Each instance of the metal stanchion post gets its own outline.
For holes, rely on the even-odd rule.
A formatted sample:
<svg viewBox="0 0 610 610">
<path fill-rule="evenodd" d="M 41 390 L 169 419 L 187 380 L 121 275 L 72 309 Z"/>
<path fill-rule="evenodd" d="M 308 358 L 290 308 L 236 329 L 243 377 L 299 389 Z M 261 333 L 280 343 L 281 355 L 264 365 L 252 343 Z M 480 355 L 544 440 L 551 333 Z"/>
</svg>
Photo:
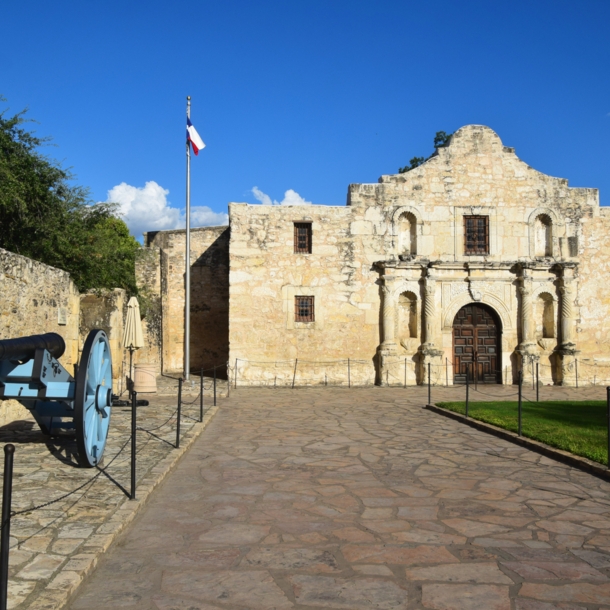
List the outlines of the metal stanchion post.
<svg viewBox="0 0 610 610">
<path fill-rule="evenodd" d="M 7 589 L 8 585 L 9 553 L 10 529 L 12 494 L 13 460 L 15 448 L 13 444 L 9 443 L 4 446 L 5 459 L 4 462 L 4 470 L 1 523 L 0 540 L 0 610 L 6 610 L 8 597 Z"/>
<path fill-rule="evenodd" d="M 175 448 L 179 448 L 180 442 L 180 429 L 181 413 L 182 391 L 182 387 L 183 379 L 181 378 L 179 379 L 178 398 L 177 412 L 176 433 L 176 437 Z"/>
<path fill-rule="evenodd" d="M 131 482 L 130 499 L 135 501 L 136 497 L 136 433 L 136 415 L 137 393 L 132 391 L 132 398 L 131 429 Z"/>
<path fill-rule="evenodd" d="M 350 358 L 348 358 L 348 387 L 351 388 L 351 379 L 350 362 Z"/>
<path fill-rule="evenodd" d="M 465 413 L 465 417 L 468 418 L 469 416 L 469 372 L 470 368 L 469 363 L 466 363 L 466 396 Z"/>
<path fill-rule="evenodd" d="M 404 367 L 404 387 L 406 390 L 407 384 L 407 358 L 405 358 Z"/>
<path fill-rule="evenodd" d="M 607 387 L 607 444 L 608 456 L 607 465 L 610 470 L 610 387 Z"/>
<path fill-rule="evenodd" d="M 431 401 L 431 363 L 428 363 L 428 404 L 432 404 Z"/>
<path fill-rule="evenodd" d="M 295 359 L 295 365 L 293 374 L 292 389 L 294 389 L 296 376 L 297 367 L 298 363 L 298 359 Z"/>
<path fill-rule="evenodd" d="M 478 391 L 478 374 L 479 370 L 478 363 L 478 354 L 475 350 L 474 357 L 474 366 L 473 370 L 474 382 L 475 391 Z"/>
<path fill-rule="evenodd" d="M 227 361 L 226 365 L 227 377 L 227 398 L 230 398 L 230 390 L 231 386 L 230 377 L 230 361 Z"/>
<path fill-rule="evenodd" d="M 203 420 L 203 396 L 204 388 L 203 377 L 203 373 L 204 371 L 202 366 L 201 370 L 200 383 L 200 422 L 204 421 Z"/>
<path fill-rule="evenodd" d="M 213 370 L 213 382 L 214 398 L 214 402 L 213 403 L 215 407 L 216 405 L 216 399 L 217 401 L 216 394 L 216 365 L 214 365 Z"/>
<path fill-rule="evenodd" d="M 539 384 L 540 386 L 539 379 L 539 364 L 537 361 L 536 366 L 536 402 L 539 402 Z"/>
<path fill-rule="evenodd" d="M 523 370 L 519 370 L 518 377 L 518 436 L 522 436 L 522 392 L 523 374 Z"/>
<path fill-rule="evenodd" d="M 236 357 L 235 364 L 235 376 L 234 380 L 235 386 L 235 390 L 237 387 L 238 367 L 238 360 Z"/>
</svg>

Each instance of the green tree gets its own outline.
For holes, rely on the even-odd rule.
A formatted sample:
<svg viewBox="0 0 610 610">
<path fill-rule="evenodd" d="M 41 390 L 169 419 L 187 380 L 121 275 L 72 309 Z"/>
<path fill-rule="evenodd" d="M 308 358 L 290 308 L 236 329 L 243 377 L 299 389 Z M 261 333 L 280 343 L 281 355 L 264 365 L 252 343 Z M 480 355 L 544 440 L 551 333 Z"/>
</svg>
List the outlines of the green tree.
<svg viewBox="0 0 610 610">
<path fill-rule="evenodd" d="M 453 134 L 448 134 L 443 131 L 439 131 L 435 133 L 434 144 L 435 151 L 439 149 L 438 148 L 447 146 L 449 143 Z"/>
<path fill-rule="evenodd" d="M 421 165 L 426 161 L 437 154 L 439 148 L 447 146 L 449 143 L 453 134 L 452 133 L 448 134 L 443 131 L 438 131 L 435 135 L 433 144 L 435 151 L 428 157 L 413 157 L 410 161 L 408 166 L 400 167 L 399 166 L 398 173 L 405 173 Z"/>
<path fill-rule="evenodd" d="M 427 160 L 425 157 L 414 157 L 409 161 L 410 165 L 399 168 L 398 172 L 401 173 L 405 173 L 417 167 L 423 163 Z"/>
<path fill-rule="evenodd" d="M 49 142 L 49 138 L 39 138 L 24 125 L 32 121 L 25 118 L 26 110 L 9 117 L 5 109 L 0 116 L 0 247 L 19 254 L 68 271 L 80 290 L 95 288 L 125 288 L 131 292 L 135 292 L 135 257 L 139 244 L 129 233 L 127 226 L 118 216 L 115 205 L 91 203 L 88 189 L 70 183 L 74 176 L 57 162 L 40 153 L 39 149 Z"/>
</svg>

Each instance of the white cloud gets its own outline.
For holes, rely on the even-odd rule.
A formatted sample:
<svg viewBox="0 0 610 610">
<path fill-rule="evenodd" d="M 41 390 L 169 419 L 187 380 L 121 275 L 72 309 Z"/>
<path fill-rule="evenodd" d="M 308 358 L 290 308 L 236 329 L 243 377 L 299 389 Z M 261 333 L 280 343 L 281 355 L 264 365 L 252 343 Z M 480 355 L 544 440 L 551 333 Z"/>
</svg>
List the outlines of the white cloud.
<svg viewBox="0 0 610 610">
<path fill-rule="evenodd" d="M 167 199 L 169 192 L 154 181 L 148 181 L 143 188 L 132 186 L 124 182 L 114 187 L 108 191 L 107 202 L 119 203 L 119 210 L 132 234 L 139 238 L 143 232 L 185 228 L 186 223 L 184 210 L 172 207 Z M 228 214 L 213 212 L 208 206 L 191 206 L 191 227 L 222 225 L 228 224 Z"/>
<path fill-rule="evenodd" d="M 255 198 L 259 201 L 264 205 L 273 205 L 273 202 L 270 197 L 261 191 L 258 187 L 254 186 L 251 190 Z"/>
<path fill-rule="evenodd" d="M 251 191 L 255 198 L 264 205 L 289 205 L 293 206 L 298 205 L 312 205 L 312 201 L 307 201 L 295 191 L 291 189 L 287 190 L 284 195 L 284 199 L 280 202 L 276 200 L 272 200 L 270 196 L 261 191 L 258 187 L 254 186 Z"/>
<path fill-rule="evenodd" d="M 124 182 L 108 190 L 107 201 L 119 204 L 121 213 L 131 232 L 138 237 L 143 232 L 178 228 L 180 220 L 180 210 L 170 207 L 167 198 L 169 190 L 163 188 L 154 181 L 148 181 L 143 188 L 132 186 Z"/>
<path fill-rule="evenodd" d="M 225 213 L 216 213 L 206 206 L 191 206 L 191 227 L 213 226 L 228 225 L 228 215 Z M 181 217 L 183 220 L 183 226 L 186 226 L 186 221 L 184 215 Z"/>
<path fill-rule="evenodd" d="M 307 201 L 299 195 L 296 191 L 290 189 L 285 192 L 284 199 L 280 203 L 280 205 L 311 205 L 312 203 L 311 201 Z"/>
</svg>

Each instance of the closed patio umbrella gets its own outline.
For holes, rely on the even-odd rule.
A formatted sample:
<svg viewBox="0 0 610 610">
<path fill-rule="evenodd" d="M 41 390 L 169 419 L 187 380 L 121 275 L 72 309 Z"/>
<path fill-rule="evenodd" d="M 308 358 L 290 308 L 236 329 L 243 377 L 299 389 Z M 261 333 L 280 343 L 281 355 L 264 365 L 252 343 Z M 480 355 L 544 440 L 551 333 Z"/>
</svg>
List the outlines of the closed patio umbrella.
<svg viewBox="0 0 610 610">
<path fill-rule="evenodd" d="M 133 383 L 132 360 L 134 351 L 143 347 L 144 342 L 140 315 L 139 302 L 135 296 L 130 298 L 125 323 L 123 339 L 123 347 L 129 350 L 130 354 L 130 361 L 129 378 L 133 389 Z"/>
</svg>

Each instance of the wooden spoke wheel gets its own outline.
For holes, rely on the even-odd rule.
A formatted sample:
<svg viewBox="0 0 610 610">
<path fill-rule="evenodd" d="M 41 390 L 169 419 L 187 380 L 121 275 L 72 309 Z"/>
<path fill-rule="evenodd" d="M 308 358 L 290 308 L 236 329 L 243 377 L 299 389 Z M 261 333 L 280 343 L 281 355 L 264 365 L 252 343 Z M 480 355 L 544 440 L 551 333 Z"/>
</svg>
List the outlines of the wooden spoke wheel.
<svg viewBox="0 0 610 610">
<path fill-rule="evenodd" d="M 106 332 L 94 329 L 89 334 L 85 342 L 76 378 L 76 387 L 74 403 L 74 421 L 78 451 L 78 458 L 81 465 L 85 467 L 94 467 L 100 463 L 105 449 L 110 420 L 112 400 L 112 365 L 110 348 Z"/>
</svg>

